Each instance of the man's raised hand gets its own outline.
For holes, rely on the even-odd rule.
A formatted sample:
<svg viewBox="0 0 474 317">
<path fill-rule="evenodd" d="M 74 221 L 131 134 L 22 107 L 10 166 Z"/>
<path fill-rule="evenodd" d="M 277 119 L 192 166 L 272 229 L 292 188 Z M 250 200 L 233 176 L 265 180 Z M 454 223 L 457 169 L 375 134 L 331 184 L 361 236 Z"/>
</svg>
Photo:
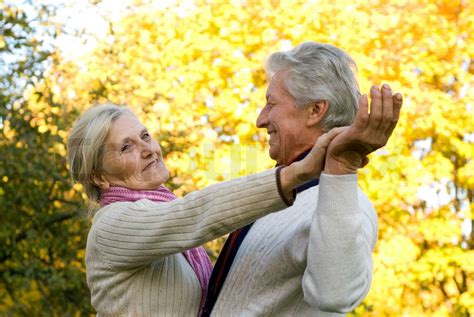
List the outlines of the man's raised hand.
<svg viewBox="0 0 474 317">
<path fill-rule="evenodd" d="M 402 97 L 400 93 L 393 94 L 391 88 L 385 83 L 380 90 L 377 86 L 372 86 L 370 93 L 371 99 L 369 112 L 368 100 L 366 95 L 360 96 L 358 112 L 354 121 L 348 128 L 334 138 L 329 145 L 327 149 L 324 172 L 328 174 L 337 174 L 335 175 L 356 173 L 357 169 L 362 167 L 368 162 L 367 155 L 384 146 L 390 137 L 399 119 L 400 111 L 402 104 Z"/>
</svg>

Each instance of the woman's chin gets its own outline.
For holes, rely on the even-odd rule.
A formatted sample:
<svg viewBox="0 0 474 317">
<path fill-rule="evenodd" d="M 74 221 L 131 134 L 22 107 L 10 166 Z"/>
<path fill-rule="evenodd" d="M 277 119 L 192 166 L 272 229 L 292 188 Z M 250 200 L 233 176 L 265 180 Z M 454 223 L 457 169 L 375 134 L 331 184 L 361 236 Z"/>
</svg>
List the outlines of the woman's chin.
<svg viewBox="0 0 474 317">
<path fill-rule="evenodd" d="M 138 182 L 128 187 L 131 189 L 138 190 L 153 190 L 158 188 L 167 180 L 160 180 L 156 179 L 158 180 L 150 180 Z"/>
<path fill-rule="evenodd" d="M 156 170 L 149 174 L 145 179 L 143 183 L 146 184 L 147 189 L 157 188 L 164 183 L 169 179 L 169 171 L 166 169 L 159 169 L 161 170 Z"/>
</svg>

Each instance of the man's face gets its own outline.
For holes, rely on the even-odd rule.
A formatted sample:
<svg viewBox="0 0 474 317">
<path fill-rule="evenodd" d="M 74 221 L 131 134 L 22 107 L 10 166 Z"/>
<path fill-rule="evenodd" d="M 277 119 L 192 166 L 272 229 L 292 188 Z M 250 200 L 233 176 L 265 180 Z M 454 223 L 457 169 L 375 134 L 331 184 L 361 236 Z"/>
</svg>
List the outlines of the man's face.
<svg viewBox="0 0 474 317">
<path fill-rule="evenodd" d="M 278 165 L 291 163 L 296 157 L 306 150 L 311 147 L 315 140 L 312 140 L 311 133 L 307 125 L 308 110 L 304 107 L 296 107 L 294 99 L 288 92 L 284 83 L 284 79 L 286 74 L 283 70 L 275 74 L 271 79 L 266 95 L 267 103 L 258 116 L 256 124 L 258 128 L 266 128 L 269 135 L 269 143 L 270 147 L 269 154 L 272 159 L 276 160 Z"/>
</svg>

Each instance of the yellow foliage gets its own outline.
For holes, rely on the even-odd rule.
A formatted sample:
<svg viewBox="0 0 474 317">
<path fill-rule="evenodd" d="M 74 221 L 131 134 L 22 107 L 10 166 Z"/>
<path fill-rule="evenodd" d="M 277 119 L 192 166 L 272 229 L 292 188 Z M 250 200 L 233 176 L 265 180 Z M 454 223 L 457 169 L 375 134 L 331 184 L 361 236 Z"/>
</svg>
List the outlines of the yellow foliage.
<svg viewBox="0 0 474 317">
<path fill-rule="evenodd" d="M 472 250 L 474 243 L 461 228 L 462 219 L 473 219 L 468 209 L 472 208 L 474 136 L 473 116 L 474 94 L 474 3 L 470 1 L 406 1 L 392 0 L 357 2 L 351 1 L 254 1 L 196 0 L 189 7 L 174 3 L 164 10 L 148 5 L 146 1 L 135 1 L 134 8 L 117 21 L 111 21 L 111 31 L 93 52 L 76 61 L 67 61 L 59 54 L 54 56 L 54 67 L 47 73 L 46 86 L 53 87 L 51 99 L 62 106 L 57 108 L 34 102 L 32 124 L 42 132 L 50 131 L 65 138 L 67 133 L 49 126 L 48 113 L 67 115 L 74 110 L 81 111 L 106 100 L 131 107 L 160 141 L 173 179 L 169 184 L 178 196 L 215 182 L 259 171 L 274 165 L 268 157 L 266 133 L 255 128 L 255 120 L 265 101 L 266 80 L 262 65 L 272 51 L 288 48 L 304 41 L 319 41 L 331 43 L 348 51 L 358 63 L 358 75 L 362 92 L 367 92 L 372 84 L 388 83 L 404 95 L 404 106 L 399 125 L 385 149 L 370 156 L 371 163 L 359 173 L 359 183 L 374 204 L 379 216 L 379 239 L 374 256 L 374 284 L 367 298 L 354 314 L 368 316 L 440 316 L 473 314 L 474 264 Z M 222 239 L 206 244 L 214 257 L 222 243 Z M 5 125 L 7 138 L 12 136 L 6 120 Z M 64 149 L 56 146 L 57 154 L 64 155 Z"/>
<path fill-rule="evenodd" d="M 10 128 L 10 122 L 8 121 L 4 121 L 3 124 L 3 134 L 5 138 L 5 140 L 11 140 L 15 135 L 16 134 L 14 130 Z M 3 140 L 0 140 L 0 144 L 4 142 Z"/>
</svg>

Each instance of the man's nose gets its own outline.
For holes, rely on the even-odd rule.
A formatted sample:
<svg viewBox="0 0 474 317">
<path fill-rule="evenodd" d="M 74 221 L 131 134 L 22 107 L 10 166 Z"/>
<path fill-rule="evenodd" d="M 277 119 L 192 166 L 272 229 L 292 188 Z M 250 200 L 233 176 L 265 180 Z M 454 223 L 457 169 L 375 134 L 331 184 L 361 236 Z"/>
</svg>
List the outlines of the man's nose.
<svg viewBox="0 0 474 317">
<path fill-rule="evenodd" d="M 257 118 L 256 125 L 258 128 L 262 128 L 266 126 L 268 123 L 268 119 L 266 107 L 264 107 L 259 114 Z"/>
</svg>

